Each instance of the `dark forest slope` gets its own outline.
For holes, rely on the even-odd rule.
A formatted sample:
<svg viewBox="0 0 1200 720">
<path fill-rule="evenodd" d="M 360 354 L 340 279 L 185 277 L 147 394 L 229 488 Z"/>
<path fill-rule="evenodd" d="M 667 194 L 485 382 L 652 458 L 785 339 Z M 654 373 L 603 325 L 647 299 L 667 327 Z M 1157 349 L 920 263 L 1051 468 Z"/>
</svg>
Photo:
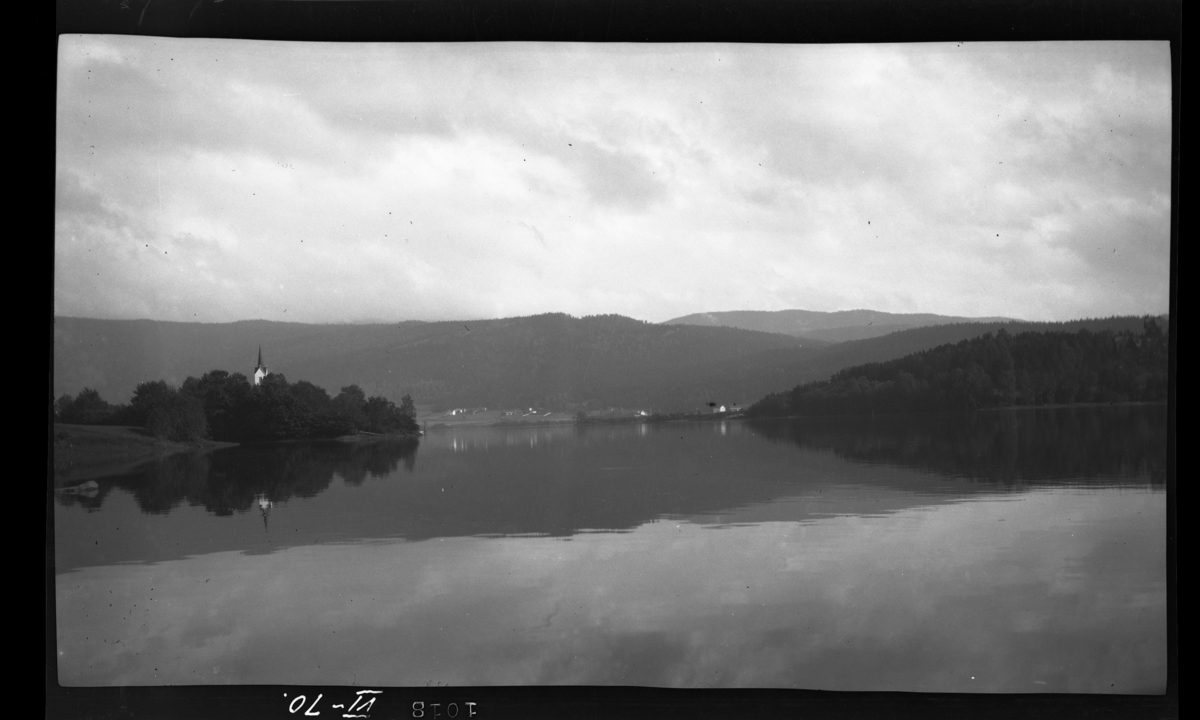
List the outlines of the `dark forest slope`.
<svg viewBox="0 0 1200 720">
<path fill-rule="evenodd" d="M 1144 318 L 1142 328 L 1115 331 L 1111 329 L 1010 333 L 1006 330 L 909 354 L 897 359 L 847 367 L 826 380 L 797 385 L 793 390 L 770 395 L 750 407 L 747 414 L 763 416 L 938 410 L 973 410 L 979 408 L 1101 402 L 1162 402 L 1168 398 L 1168 335 L 1155 319 Z"/>
<path fill-rule="evenodd" d="M 1021 322 L 967 323 L 931 326 L 900 331 L 881 337 L 846 342 L 820 348 L 776 349 L 723 366 L 718 371 L 726 374 L 726 383 L 747 389 L 741 392 L 756 398 L 799 383 L 825 380 L 845 368 L 871 363 L 886 362 L 942 345 L 956 343 L 1004 329 L 1009 334 L 1028 332 L 1077 332 L 1083 329 L 1091 331 L 1142 332 L 1143 317 L 1126 316 L 1063 322 Z M 1167 317 L 1158 318 L 1159 325 L 1166 331 Z"/>
</svg>

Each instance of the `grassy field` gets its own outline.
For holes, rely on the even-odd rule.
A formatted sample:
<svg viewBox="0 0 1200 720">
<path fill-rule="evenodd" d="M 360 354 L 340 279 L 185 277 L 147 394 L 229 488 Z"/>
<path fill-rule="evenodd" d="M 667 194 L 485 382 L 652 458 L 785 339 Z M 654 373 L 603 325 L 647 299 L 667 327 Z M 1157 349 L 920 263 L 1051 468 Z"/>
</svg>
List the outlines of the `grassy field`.
<svg viewBox="0 0 1200 720">
<path fill-rule="evenodd" d="M 83 479 L 122 472 L 146 461 L 178 452 L 203 450 L 230 446 L 234 444 L 209 441 L 181 443 L 152 437 L 141 428 L 121 426 L 74 425 L 56 423 L 53 427 L 52 440 L 52 469 L 54 484 L 58 486 L 68 485 Z"/>
</svg>

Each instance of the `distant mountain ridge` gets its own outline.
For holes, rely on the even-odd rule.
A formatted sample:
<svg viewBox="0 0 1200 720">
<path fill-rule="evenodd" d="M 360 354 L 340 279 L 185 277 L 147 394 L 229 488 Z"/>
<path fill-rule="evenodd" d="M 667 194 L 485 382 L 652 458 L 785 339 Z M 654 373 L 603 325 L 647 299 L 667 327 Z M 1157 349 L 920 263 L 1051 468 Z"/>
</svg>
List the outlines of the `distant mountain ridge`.
<svg viewBox="0 0 1200 720">
<path fill-rule="evenodd" d="M 137 383 L 162 379 L 173 385 L 216 368 L 249 375 L 261 344 L 266 365 L 292 382 L 305 379 L 335 394 L 342 386 L 357 384 L 369 395 L 382 395 L 394 401 L 409 393 L 419 406 L 512 408 L 539 407 L 563 410 L 621 407 L 667 412 L 697 410 L 709 402 L 746 404 L 807 381 L 824 380 L 845 367 L 889 360 L 947 343 L 955 343 L 1004 328 L 1011 334 L 1028 331 L 1142 330 L 1141 316 L 1054 323 L 972 323 L 939 325 L 903 330 L 885 336 L 825 345 L 789 335 L 733 328 L 649 323 L 615 315 L 576 318 L 561 313 L 528 317 L 466 322 L 410 322 L 382 325 L 319 325 L 255 320 L 217 324 L 59 318 L 54 319 L 53 395 L 95 388 L 107 402 L 126 403 Z"/>
<path fill-rule="evenodd" d="M 692 376 L 705 367 L 772 349 L 797 348 L 804 342 L 795 337 L 727 328 L 665 326 L 614 315 L 576 318 L 563 314 L 464 322 L 411 322 L 383 325 L 318 325 L 256 321 L 216 324 L 55 318 L 54 394 L 76 393 L 84 387 L 95 388 L 109 402 L 125 402 L 139 382 L 162 379 L 173 385 L 213 369 L 249 374 L 260 345 L 270 372 L 282 372 L 290 381 L 307 380 L 334 393 L 342 386 L 357 384 L 369 395 L 382 395 L 394 400 L 410 393 L 419 405 L 510 407 L 531 406 L 565 408 L 576 405 L 642 407 L 685 401 L 673 397 L 679 379 Z"/>
<path fill-rule="evenodd" d="M 669 320 L 664 323 L 704 326 L 719 326 L 778 333 L 832 342 L 840 342 L 878 337 L 901 330 L 934 325 L 980 322 L 1020 322 L 1012 318 L 1000 317 L 968 317 L 948 316 L 926 313 L 897 314 L 863 309 L 827 312 L 791 309 L 776 311 L 733 311 L 693 314 Z"/>
</svg>

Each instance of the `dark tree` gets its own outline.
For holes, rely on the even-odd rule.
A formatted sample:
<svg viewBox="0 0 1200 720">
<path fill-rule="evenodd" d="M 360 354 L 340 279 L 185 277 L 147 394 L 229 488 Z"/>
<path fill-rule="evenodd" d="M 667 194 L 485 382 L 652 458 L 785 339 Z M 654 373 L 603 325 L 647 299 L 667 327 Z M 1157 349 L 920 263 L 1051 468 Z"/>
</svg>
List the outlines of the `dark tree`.
<svg viewBox="0 0 1200 720">
<path fill-rule="evenodd" d="M 145 427 L 153 435 L 175 441 L 192 441 L 204 438 L 209 434 L 203 405 L 198 399 L 185 393 L 172 391 L 169 395 L 160 396 L 149 410 Z"/>
<path fill-rule="evenodd" d="M 359 386 L 355 385 L 351 385 L 341 388 L 339 395 L 333 399 L 334 404 L 341 410 L 352 416 L 357 415 L 361 413 L 367 401 L 365 394 Z"/>
<path fill-rule="evenodd" d="M 62 419 L 69 415 L 73 404 L 73 398 L 68 394 L 65 393 L 54 402 L 53 408 L 54 420 L 66 422 Z"/>
<path fill-rule="evenodd" d="M 98 391 L 90 388 L 83 388 L 73 400 L 67 395 L 63 395 L 56 403 L 59 422 L 82 424 L 102 424 L 108 422 L 116 410 L 100 397 Z"/>
<path fill-rule="evenodd" d="M 400 412 L 407 417 L 415 421 L 416 417 L 416 412 L 415 405 L 410 394 L 405 394 L 402 399 L 400 406 Z"/>
<path fill-rule="evenodd" d="M 162 380 L 139 383 L 136 387 L 130 402 L 130 418 L 131 424 L 142 426 L 146 424 L 152 409 L 158 404 L 175 394 L 176 390 Z"/>
<path fill-rule="evenodd" d="M 365 402 L 363 413 L 365 422 L 361 429 L 376 433 L 388 433 L 411 432 L 416 431 L 415 411 L 410 415 L 390 401 L 383 397 L 371 397 Z"/>
<path fill-rule="evenodd" d="M 321 413 L 331 408 L 332 400 L 327 391 L 307 381 L 301 380 L 291 386 L 291 391 L 298 401 L 314 413 Z"/>
<path fill-rule="evenodd" d="M 233 439 L 239 433 L 237 408 L 246 402 L 252 392 L 252 388 L 247 377 L 240 373 L 231 374 L 223 370 L 212 370 L 198 379 L 191 377 L 184 381 L 181 391 L 199 400 L 203 405 L 207 423 L 213 438 L 223 440 Z"/>
</svg>

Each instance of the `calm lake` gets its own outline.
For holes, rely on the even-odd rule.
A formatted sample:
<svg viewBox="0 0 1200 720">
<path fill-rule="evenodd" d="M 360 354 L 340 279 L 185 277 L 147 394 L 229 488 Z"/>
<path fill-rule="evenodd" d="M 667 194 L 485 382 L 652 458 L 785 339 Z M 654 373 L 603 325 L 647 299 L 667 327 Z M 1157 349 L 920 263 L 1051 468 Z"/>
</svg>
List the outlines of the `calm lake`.
<svg viewBox="0 0 1200 720">
<path fill-rule="evenodd" d="M 975 415 L 475 429 L 432 431 L 418 443 L 310 443 L 231 448 L 207 454 L 174 456 L 133 473 L 96 479 L 97 487 L 55 497 L 58 664 L 63 685 L 280 684 L 385 686 L 562 684 L 992 692 L 1159 693 L 1166 683 L 1166 407 L 1150 406 L 980 412 Z"/>
</svg>

